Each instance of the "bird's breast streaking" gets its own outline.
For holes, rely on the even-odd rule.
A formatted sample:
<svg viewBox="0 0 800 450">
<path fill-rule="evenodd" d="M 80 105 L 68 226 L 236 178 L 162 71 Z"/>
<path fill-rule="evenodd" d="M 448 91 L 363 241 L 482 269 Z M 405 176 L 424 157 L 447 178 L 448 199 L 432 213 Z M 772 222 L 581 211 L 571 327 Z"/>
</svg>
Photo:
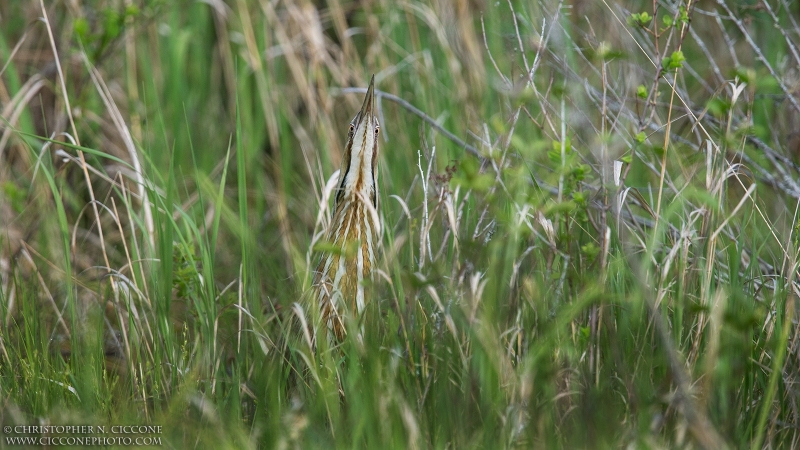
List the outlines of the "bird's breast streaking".
<svg viewBox="0 0 800 450">
<path fill-rule="evenodd" d="M 361 109 L 349 124 L 348 136 L 335 195 L 333 212 L 327 233 L 327 239 L 331 249 L 323 255 L 317 268 L 314 283 L 323 321 L 340 341 L 346 334 L 344 316 L 349 313 L 362 313 L 367 301 L 364 291 L 364 282 L 370 278 L 375 261 L 376 247 L 379 234 L 377 171 L 379 123 L 375 115 L 374 80 L 373 75 Z"/>
</svg>

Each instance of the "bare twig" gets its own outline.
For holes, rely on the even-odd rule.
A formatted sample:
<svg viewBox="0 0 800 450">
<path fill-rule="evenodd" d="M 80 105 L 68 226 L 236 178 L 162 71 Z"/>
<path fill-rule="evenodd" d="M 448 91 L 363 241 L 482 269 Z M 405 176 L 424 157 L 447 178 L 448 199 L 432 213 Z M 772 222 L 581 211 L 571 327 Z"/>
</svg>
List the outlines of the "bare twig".
<svg viewBox="0 0 800 450">
<path fill-rule="evenodd" d="M 469 153 L 479 158 L 484 159 L 477 148 L 465 142 L 449 131 L 440 125 L 432 118 L 405 100 L 395 95 L 391 94 L 375 89 L 373 93 L 380 98 L 385 98 L 398 104 L 419 117 L 433 128 L 458 145 L 463 148 Z M 332 90 L 333 95 L 339 94 L 348 94 L 353 93 L 366 94 L 367 88 L 358 88 L 352 87 L 350 88 L 342 88 L 338 90 Z"/>
</svg>

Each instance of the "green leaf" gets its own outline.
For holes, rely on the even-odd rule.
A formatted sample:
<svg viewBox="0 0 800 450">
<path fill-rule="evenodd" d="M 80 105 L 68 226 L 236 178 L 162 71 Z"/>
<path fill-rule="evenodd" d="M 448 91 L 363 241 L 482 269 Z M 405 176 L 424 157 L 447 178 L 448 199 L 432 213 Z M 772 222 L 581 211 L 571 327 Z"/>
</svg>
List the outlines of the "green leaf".
<svg viewBox="0 0 800 450">
<path fill-rule="evenodd" d="M 109 9 L 105 11 L 105 21 L 104 25 L 105 29 L 105 37 L 107 40 L 111 40 L 117 37 L 121 33 L 122 19 L 117 11 Z"/>
<path fill-rule="evenodd" d="M 707 109 L 710 114 L 716 117 L 723 117 L 727 115 L 730 109 L 731 104 L 728 100 L 719 98 L 718 97 L 710 100 L 707 104 Z"/>
<path fill-rule="evenodd" d="M 648 95 L 648 92 L 644 85 L 639 85 L 637 88 L 637 93 L 636 93 L 639 98 L 646 99 Z"/>
<path fill-rule="evenodd" d="M 354 241 L 348 241 L 343 247 L 327 241 L 321 241 L 314 245 L 313 251 L 328 254 L 332 254 L 347 257 L 351 257 L 356 255 L 359 245 L 359 240 Z"/>
<path fill-rule="evenodd" d="M 140 13 L 140 9 L 135 5 L 132 4 L 125 7 L 125 16 L 128 17 L 135 17 L 139 15 Z"/>
<path fill-rule="evenodd" d="M 572 200 L 564 201 L 560 203 L 552 203 L 548 204 L 544 211 L 544 215 L 547 217 L 550 217 L 556 214 L 561 213 L 573 213 L 577 209 L 578 205 Z"/>
<path fill-rule="evenodd" d="M 586 196 L 583 192 L 577 191 L 573 193 L 572 197 L 576 204 L 580 206 L 585 206 L 587 203 L 587 198 Z"/>
<path fill-rule="evenodd" d="M 609 43 L 604 41 L 605 42 L 601 42 L 597 49 L 596 53 L 602 60 L 606 61 L 610 60 L 624 56 L 623 52 L 619 50 L 613 49 Z"/>
<path fill-rule="evenodd" d="M 679 10 L 680 12 L 678 20 L 682 23 L 685 24 L 689 22 L 689 19 L 688 12 L 685 6 L 680 6 Z"/>
<path fill-rule="evenodd" d="M 586 257 L 590 259 L 594 259 L 599 253 L 600 249 L 597 245 L 591 242 L 581 246 L 581 251 Z"/>
<path fill-rule="evenodd" d="M 646 27 L 652 20 L 652 16 L 651 16 L 646 12 L 642 12 L 640 13 L 636 13 L 632 14 L 628 19 L 629 24 L 633 25 L 637 25 L 642 27 Z"/>
<path fill-rule="evenodd" d="M 670 57 L 666 58 L 662 61 L 662 65 L 665 70 L 670 70 L 682 68 L 685 61 L 685 57 L 682 51 L 678 50 L 671 53 Z"/>
<path fill-rule="evenodd" d="M 572 175 L 576 181 L 581 181 L 585 179 L 586 175 L 591 172 L 591 166 L 584 164 L 580 164 L 572 170 Z"/>
<path fill-rule="evenodd" d="M 73 29 L 76 34 L 80 40 L 85 42 L 88 37 L 90 32 L 90 28 L 88 22 L 85 18 L 81 17 L 76 19 L 73 25 Z"/>
<path fill-rule="evenodd" d="M 10 202 L 11 206 L 16 213 L 21 213 L 25 205 L 25 199 L 28 193 L 22 188 L 13 182 L 7 181 L 0 185 L 3 194 Z"/>
<path fill-rule="evenodd" d="M 560 152 L 561 150 L 562 145 L 562 141 L 558 140 L 553 140 L 552 142 L 552 146 L 553 150 Z M 565 153 L 567 154 L 571 153 L 571 141 L 569 137 L 567 137 L 564 141 Z"/>
<path fill-rule="evenodd" d="M 748 84 L 753 85 L 757 80 L 757 76 L 756 72 L 753 68 L 744 66 L 738 66 L 735 70 L 732 77 L 738 77 L 740 81 Z"/>
<path fill-rule="evenodd" d="M 494 177 L 488 174 L 480 174 L 478 165 L 471 159 L 466 159 L 461 162 L 457 175 L 452 179 L 454 184 L 462 186 L 468 189 L 472 189 L 478 191 L 485 191 L 489 189 L 494 182 Z"/>
</svg>

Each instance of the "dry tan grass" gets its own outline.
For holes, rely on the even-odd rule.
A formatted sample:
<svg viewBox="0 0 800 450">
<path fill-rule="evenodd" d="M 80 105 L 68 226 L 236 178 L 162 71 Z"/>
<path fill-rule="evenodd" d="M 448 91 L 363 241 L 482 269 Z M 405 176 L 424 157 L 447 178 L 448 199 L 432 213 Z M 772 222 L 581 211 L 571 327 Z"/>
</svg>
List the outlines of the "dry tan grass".
<svg viewBox="0 0 800 450">
<path fill-rule="evenodd" d="M 0 19 L 12 16 L 26 24 L 3 31 L 7 57 L 0 66 L 0 273 L 4 329 L 0 342 L 5 365 L 32 357 L 37 345 L 70 357 L 51 360 L 50 380 L 83 379 L 79 367 L 98 368 L 84 352 L 97 340 L 120 382 L 113 401 L 133 402 L 131 416 L 170 420 L 194 414 L 227 431 L 217 407 L 233 408 L 253 430 L 247 445 L 258 446 L 264 430 L 284 423 L 288 431 L 269 442 L 312 447 L 316 435 L 352 444 L 466 447 L 500 435 L 505 446 L 599 445 L 701 448 L 797 446 L 797 429 L 797 202 L 800 197 L 797 135 L 799 108 L 796 4 L 773 0 L 752 8 L 723 0 L 712 3 L 685 2 L 691 22 L 682 24 L 677 3 L 640 2 L 635 11 L 615 2 L 413 1 L 215 1 L 175 5 L 124 1 L 0 4 Z M 293 306 L 309 287 L 315 247 L 329 218 L 330 175 L 340 162 L 345 128 L 372 73 L 381 92 L 383 254 L 372 291 L 378 300 L 363 323 L 370 338 L 319 357 L 284 339 L 286 315 L 312 320 Z M 287 371 L 311 373 L 292 401 L 282 395 Z M 374 428 L 378 435 L 349 443 L 342 431 Z M 646 10 L 656 18 L 645 27 L 628 24 L 630 14 Z M 41 321 L 43 342 L 26 335 L 33 310 Z M 687 61 L 663 72 L 662 61 L 680 49 Z M 224 438 L 229 445 L 246 435 L 236 424 Z M 76 29 L 86 26 L 89 36 L 81 45 Z M 113 396 L 100 375 L 96 390 Z M 34 381 L 15 371 L 9 379 Z"/>
</svg>

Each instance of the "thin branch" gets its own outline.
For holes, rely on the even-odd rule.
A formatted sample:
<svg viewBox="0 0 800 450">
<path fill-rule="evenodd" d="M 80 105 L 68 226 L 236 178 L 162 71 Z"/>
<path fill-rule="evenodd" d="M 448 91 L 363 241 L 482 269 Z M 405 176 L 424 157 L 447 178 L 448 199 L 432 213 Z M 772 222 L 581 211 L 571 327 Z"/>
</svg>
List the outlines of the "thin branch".
<svg viewBox="0 0 800 450">
<path fill-rule="evenodd" d="M 477 148 L 463 141 L 454 134 L 441 126 L 432 118 L 405 100 L 397 96 L 375 89 L 374 92 L 379 98 L 385 98 L 398 104 L 419 117 L 433 128 L 458 145 L 463 148 L 469 153 L 481 159 L 482 161 L 483 157 Z M 333 95 L 354 93 L 365 94 L 367 90 L 366 88 L 358 88 L 353 87 L 349 88 L 342 88 L 338 90 L 332 90 Z"/>
</svg>

